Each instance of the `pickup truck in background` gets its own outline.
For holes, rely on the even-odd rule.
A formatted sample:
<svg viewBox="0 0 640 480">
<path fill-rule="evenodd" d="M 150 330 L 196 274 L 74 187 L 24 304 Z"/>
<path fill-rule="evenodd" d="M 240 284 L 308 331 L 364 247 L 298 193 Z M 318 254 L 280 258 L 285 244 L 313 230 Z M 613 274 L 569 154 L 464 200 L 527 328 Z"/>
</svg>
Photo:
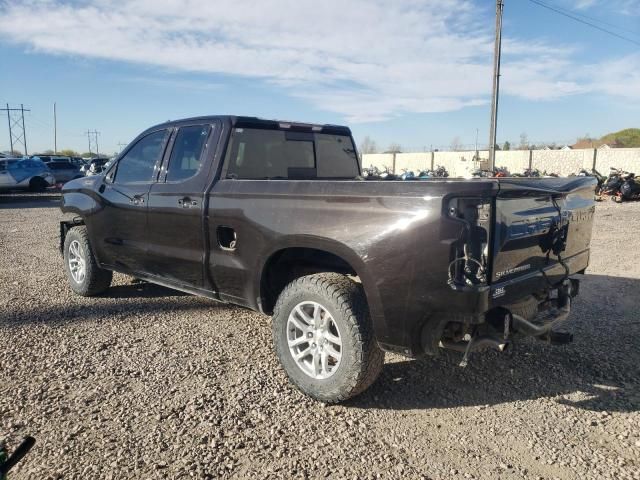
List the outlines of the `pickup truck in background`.
<svg viewBox="0 0 640 480">
<path fill-rule="evenodd" d="M 74 218 L 61 222 L 61 250 L 72 291 L 85 296 L 98 295 L 110 286 L 113 270 L 186 292 L 242 306 L 271 315 L 275 351 L 290 380 L 304 393 L 324 402 L 339 402 L 366 390 L 382 369 L 385 350 L 415 357 L 448 349 L 462 351 L 462 366 L 473 352 L 489 348 L 502 352 L 517 336 L 534 336 L 559 345 L 572 340 L 566 322 L 580 282 L 573 276 L 587 269 L 594 208 L 594 178 L 521 178 L 433 179 L 422 181 L 376 181 L 363 179 L 353 138 L 348 127 L 272 121 L 248 117 L 214 116 L 173 121 L 150 128 L 137 137 L 102 174 L 71 181 L 64 186 L 61 210 Z"/>
</svg>

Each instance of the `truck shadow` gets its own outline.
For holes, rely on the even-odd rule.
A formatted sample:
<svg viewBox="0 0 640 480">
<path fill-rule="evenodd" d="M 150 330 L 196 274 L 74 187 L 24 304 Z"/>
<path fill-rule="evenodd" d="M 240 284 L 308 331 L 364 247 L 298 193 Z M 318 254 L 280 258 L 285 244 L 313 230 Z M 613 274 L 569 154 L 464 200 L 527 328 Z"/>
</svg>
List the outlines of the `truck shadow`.
<svg viewBox="0 0 640 480">
<path fill-rule="evenodd" d="M 135 280 L 131 284 L 125 285 L 119 285 L 113 286 L 108 289 L 102 294 L 100 296 L 104 298 L 130 299 L 139 298 L 151 298 L 174 297 L 180 297 L 189 296 L 187 293 L 157 285 L 145 281 Z"/>
<path fill-rule="evenodd" d="M 636 279 L 586 274 L 583 279 L 580 296 L 576 302 L 571 317 L 575 338 L 574 343 L 564 346 L 551 346 L 534 339 L 519 340 L 508 353 L 484 352 L 474 354 L 467 368 L 458 367 L 461 353 L 445 351 L 439 356 L 407 361 L 395 356 L 388 357 L 380 378 L 367 392 L 348 403 L 357 408 L 408 409 L 449 408 L 470 406 L 483 407 L 502 403 L 524 401 L 544 397 L 554 402 L 577 408 L 596 411 L 619 411 L 630 412 L 640 410 L 640 351 L 636 340 L 640 332 L 640 307 L 636 300 L 640 290 L 640 280 Z"/>
</svg>

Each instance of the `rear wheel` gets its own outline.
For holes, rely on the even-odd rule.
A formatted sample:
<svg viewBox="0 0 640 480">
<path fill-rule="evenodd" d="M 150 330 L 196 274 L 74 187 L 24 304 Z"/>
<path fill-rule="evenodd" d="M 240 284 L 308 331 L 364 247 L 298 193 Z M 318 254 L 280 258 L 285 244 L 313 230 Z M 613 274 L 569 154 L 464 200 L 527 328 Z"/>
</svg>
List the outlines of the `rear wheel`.
<svg viewBox="0 0 640 480">
<path fill-rule="evenodd" d="M 45 180 L 41 177 L 36 176 L 31 179 L 29 183 L 29 190 L 35 192 L 42 192 L 47 188 L 48 184 Z"/>
<path fill-rule="evenodd" d="M 99 267 L 94 256 L 89 243 L 86 227 L 80 226 L 70 229 L 66 236 L 64 247 L 64 259 L 65 267 L 71 288 L 74 292 L 82 296 L 93 296 L 103 292 L 110 286 L 112 279 L 112 272 Z"/>
<path fill-rule="evenodd" d="M 276 304 L 273 319 L 273 335 L 277 355 L 290 380 L 304 393 L 318 400 L 331 403 L 342 401 L 354 396 L 367 389 L 377 378 L 384 362 L 384 353 L 378 346 L 375 340 L 364 293 L 361 286 L 343 275 L 332 273 L 323 273 L 301 277 L 290 283 L 280 295 Z"/>
</svg>

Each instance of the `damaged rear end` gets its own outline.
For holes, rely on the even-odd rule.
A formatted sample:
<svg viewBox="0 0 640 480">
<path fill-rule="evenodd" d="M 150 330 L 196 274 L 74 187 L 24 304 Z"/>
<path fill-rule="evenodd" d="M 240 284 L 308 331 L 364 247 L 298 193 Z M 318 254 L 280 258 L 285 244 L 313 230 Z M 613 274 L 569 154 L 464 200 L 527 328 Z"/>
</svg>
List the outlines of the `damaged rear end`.
<svg viewBox="0 0 640 480">
<path fill-rule="evenodd" d="M 579 292 L 579 280 L 573 276 L 585 272 L 589 262 L 589 249 L 595 205 L 592 194 L 596 179 L 588 177 L 577 177 L 569 179 L 553 178 L 546 179 L 512 178 L 499 179 L 498 193 L 489 198 L 449 198 L 443 214 L 460 224 L 460 237 L 452 243 L 447 282 L 462 297 L 477 296 L 477 309 L 473 314 L 443 322 L 435 335 L 423 335 L 423 350 L 433 354 L 437 347 L 457 350 L 464 353 L 461 365 L 466 365 L 472 352 L 489 348 L 504 352 L 512 340 L 520 336 L 532 336 L 554 344 L 561 344 L 573 341 L 568 319 L 573 299 Z"/>
</svg>

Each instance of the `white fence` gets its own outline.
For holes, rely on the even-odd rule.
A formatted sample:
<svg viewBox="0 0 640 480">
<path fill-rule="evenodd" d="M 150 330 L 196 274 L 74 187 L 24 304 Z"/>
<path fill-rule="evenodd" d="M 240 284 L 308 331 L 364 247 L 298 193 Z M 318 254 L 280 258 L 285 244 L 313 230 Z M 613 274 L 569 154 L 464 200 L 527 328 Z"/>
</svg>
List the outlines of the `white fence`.
<svg viewBox="0 0 640 480">
<path fill-rule="evenodd" d="M 542 172 L 553 173 L 565 176 L 577 172 L 583 168 L 590 170 L 594 168 L 603 174 L 607 174 L 611 166 L 640 174 L 640 148 L 600 148 L 602 149 L 534 150 L 496 151 L 496 167 L 505 167 L 512 173 L 521 173 L 528 168 L 538 169 Z M 469 176 L 470 172 L 480 167 L 485 169 L 488 156 L 488 151 L 479 151 L 479 160 L 475 161 L 476 151 L 450 152 L 433 152 L 384 154 L 364 154 L 362 160 L 362 166 L 366 168 L 373 166 L 383 169 L 388 169 L 394 173 L 401 173 L 404 169 L 416 172 L 435 168 L 443 165 L 453 177 Z"/>
</svg>

